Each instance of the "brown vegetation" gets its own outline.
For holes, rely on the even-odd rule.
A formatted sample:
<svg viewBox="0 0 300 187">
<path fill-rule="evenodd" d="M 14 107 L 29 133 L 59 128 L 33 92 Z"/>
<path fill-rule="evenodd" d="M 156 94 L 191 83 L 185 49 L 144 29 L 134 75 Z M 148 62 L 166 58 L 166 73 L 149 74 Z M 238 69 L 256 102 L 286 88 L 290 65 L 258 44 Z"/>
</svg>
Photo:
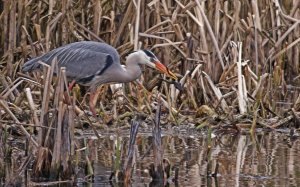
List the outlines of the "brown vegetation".
<svg viewBox="0 0 300 187">
<path fill-rule="evenodd" d="M 298 91 L 299 78 L 299 5 L 297 1 L 282 4 L 278 1 L 243 2 L 237 1 L 228 2 L 168 1 L 124 1 L 65 1 L 57 2 L 51 1 L 4 1 L 0 4 L 1 12 L 1 50 L 1 95 L 3 102 L 14 102 L 21 109 L 26 110 L 23 105 L 22 89 L 19 85 L 18 73 L 23 63 L 28 59 L 48 51 L 53 48 L 76 41 L 89 40 L 104 41 L 116 47 L 123 58 L 132 50 L 140 48 L 151 48 L 168 67 L 184 77 L 180 80 L 186 89 L 179 93 L 173 86 L 169 88 L 164 82 L 161 90 L 165 95 L 165 107 L 172 108 L 171 112 L 196 111 L 203 103 L 227 114 L 246 113 L 250 114 L 259 109 L 259 116 L 266 118 L 276 117 L 278 102 L 287 99 L 292 99 L 287 102 L 295 103 L 295 97 L 290 96 L 287 91 Z M 149 96 L 144 100 L 139 100 L 139 110 L 148 105 L 155 99 L 148 93 L 144 93 Z M 146 71 L 142 80 L 153 80 L 154 73 Z M 131 86 L 128 93 L 135 97 L 135 86 Z M 42 102 L 42 93 L 33 99 Z M 147 88 L 157 86 L 157 81 L 151 86 L 145 83 Z M 103 94 L 102 101 L 110 96 Z M 43 84 L 39 76 L 35 80 Z M 9 90 L 13 84 L 16 88 Z M 40 91 L 36 86 L 34 89 Z"/>
<path fill-rule="evenodd" d="M 84 111 L 87 107 L 87 100 L 76 91 L 69 95 L 69 103 L 64 102 L 63 89 L 67 83 L 62 69 L 57 80 L 52 78 L 51 67 L 45 67 L 43 72 L 28 76 L 19 71 L 26 60 L 68 43 L 85 40 L 104 41 L 116 47 L 123 60 L 129 52 L 141 48 L 151 49 L 173 72 L 182 75 L 180 82 L 185 89 L 179 92 L 174 86 L 162 81 L 156 73 L 147 69 L 141 79 L 145 88 L 135 83 L 126 84 L 125 92 L 113 94 L 107 86 L 102 90 L 98 106 L 100 115 L 105 123 L 119 121 L 133 116 L 135 112 L 144 113 L 152 117 L 159 93 L 161 93 L 162 111 L 168 114 L 168 121 L 178 125 L 189 122 L 201 127 L 212 124 L 226 124 L 238 129 L 246 127 L 254 129 L 258 125 L 270 128 L 277 128 L 294 122 L 299 123 L 300 100 L 299 94 L 300 68 L 300 18 L 299 1 L 260 0 L 242 1 L 237 0 L 229 1 L 151 0 L 114 1 L 91 0 L 93 1 L 77 0 L 72 1 L 66 0 L 59 1 L 1 0 L 0 6 L 0 117 L 2 130 L 15 125 L 28 138 L 33 146 L 39 147 L 38 152 L 45 157 L 50 153 L 41 146 L 53 145 L 51 156 L 57 158 L 63 148 L 52 144 L 48 141 L 61 141 L 62 132 L 73 136 L 74 120 L 81 125 L 81 120 L 86 120 Z M 71 140 L 67 157 L 74 154 L 74 145 Z M 35 128 L 39 131 L 37 138 L 31 136 Z M 51 133 L 51 128 L 60 129 L 59 133 Z M 72 124 L 68 129 L 63 130 L 63 124 Z M 52 167 L 58 167 L 53 160 Z M 45 129 L 42 133 L 41 128 Z"/>
</svg>

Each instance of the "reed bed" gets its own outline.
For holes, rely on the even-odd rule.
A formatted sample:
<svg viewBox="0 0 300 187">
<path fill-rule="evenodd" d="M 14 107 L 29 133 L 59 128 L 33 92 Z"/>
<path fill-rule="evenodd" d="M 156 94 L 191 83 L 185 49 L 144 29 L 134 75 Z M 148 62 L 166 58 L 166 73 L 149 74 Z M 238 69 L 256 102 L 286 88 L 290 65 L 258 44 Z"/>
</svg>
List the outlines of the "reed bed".
<svg viewBox="0 0 300 187">
<path fill-rule="evenodd" d="M 151 103 L 156 100 L 154 92 L 159 91 L 163 93 L 164 107 L 170 111 L 170 116 L 174 118 L 182 113 L 195 112 L 203 105 L 207 105 L 218 113 L 252 115 L 255 110 L 259 110 L 259 117 L 266 119 L 277 117 L 282 117 L 283 113 L 278 106 L 278 102 L 286 102 L 289 110 L 296 102 L 297 95 L 285 101 L 290 91 L 297 92 L 299 80 L 299 2 L 282 3 L 278 1 L 242 2 L 238 1 L 228 2 L 170 1 L 166 0 L 160 1 L 68 1 L 56 2 L 51 0 L 38 2 L 32 1 L 2 1 L 1 6 L 1 52 L 1 91 L 2 102 L 15 103 L 8 107 L 18 107 L 20 113 L 29 109 L 33 110 L 32 120 L 38 124 L 37 111 L 45 111 L 45 108 L 35 108 L 31 103 L 30 108 L 24 106 L 23 95 L 24 82 L 33 82 L 32 92 L 40 94 L 29 100 L 45 102 L 45 98 L 42 94 L 48 92 L 48 82 L 41 84 L 45 89 L 41 90 L 37 84 L 43 81 L 39 75 L 33 77 L 20 73 L 20 68 L 27 59 L 41 54 L 61 45 L 82 40 L 95 40 L 101 42 L 106 42 L 117 48 L 123 60 L 129 52 L 141 48 L 152 49 L 171 70 L 182 76 L 180 81 L 185 90 L 179 91 L 173 86 L 161 81 L 154 71 L 146 69 L 141 81 L 147 90 L 137 92 L 138 84 L 133 83 L 120 95 L 113 95 L 110 89 L 106 88 L 102 90 L 100 104 L 103 113 L 107 112 L 106 104 L 117 97 L 126 97 L 127 101 L 124 105 L 131 111 L 136 110 L 151 114 L 152 107 Z M 24 119 L 10 117 L 15 121 Z M 81 100 L 82 104 L 86 105 L 85 100 Z M 172 120 L 180 121 L 180 118 Z"/>
<path fill-rule="evenodd" d="M 105 1 L 97 0 L 87 1 L 83 0 L 41 1 L 17 0 L 15 1 L 0 1 L 0 57 L 0 105 L 1 135 L 5 134 L 7 130 L 16 127 L 18 133 L 26 136 L 32 149 L 41 153 L 43 157 L 49 153 L 47 149 L 51 148 L 52 159 L 51 167 L 57 166 L 55 162 L 63 149 L 59 143 L 62 137 L 73 136 L 75 125 L 80 126 L 88 122 L 97 136 L 96 127 L 103 128 L 104 124 L 126 125 L 138 112 L 153 120 L 159 94 L 163 117 L 162 121 L 173 125 L 190 124 L 194 127 L 245 129 L 254 132 L 256 127 L 273 128 L 292 126 L 297 128 L 300 120 L 299 70 L 300 52 L 300 18 L 299 1 L 260 0 L 242 1 L 237 0 L 229 1 L 147 0 L 119 0 Z M 138 82 L 129 83 L 120 88 L 105 85 L 99 88 L 97 111 L 102 120 L 92 119 L 87 115 L 88 103 L 84 89 L 77 86 L 67 97 L 62 95 L 68 84 L 62 69 L 58 75 L 53 76 L 53 66 L 29 75 L 21 72 L 21 66 L 29 59 L 55 48 L 74 41 L 92 40 L 107 43 L 117 48 L 124 63 L 127 54 L 136 49 L 151 49 L 168 68 L 179 75 L 179 81 L 184 90 L 178 90 L 175 86 L 163 81 L 161 76 L 151 70 L 145 69 L 144 74 Z M 72 149 L 67 151 L 69 155 L 74 155 L 74 142 L 68 142 Z M 64 124 L 70 124 L 64 131 Z M 50 140 L 57 143 L 51 145 Z M 55 133 L 49 130 L 55 128 Z M 33 135 L 36 130 L 37 136 Z"/>
</svg>

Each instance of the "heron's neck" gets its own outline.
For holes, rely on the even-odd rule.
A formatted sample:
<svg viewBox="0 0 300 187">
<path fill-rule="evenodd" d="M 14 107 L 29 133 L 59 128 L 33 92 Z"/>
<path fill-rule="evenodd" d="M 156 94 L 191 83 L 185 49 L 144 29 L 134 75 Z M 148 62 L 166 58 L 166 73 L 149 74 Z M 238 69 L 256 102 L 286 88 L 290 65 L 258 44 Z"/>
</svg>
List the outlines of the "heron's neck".
<svg viewBox="0 0 300 187">
<path fill-rule="evenodd" d="M 141 69 L 137 62 L 133 61 L 130 60 L 132 59 L 127 59 L 126 63 L 126 67 L 123 67 L 123 72 L 121 76 L 120 74 L 121 80 L 122 78 L 121 82 L 125 82 L 124 83 L 133 81 L 139 78 L 142 73 Z"/>
</svg>

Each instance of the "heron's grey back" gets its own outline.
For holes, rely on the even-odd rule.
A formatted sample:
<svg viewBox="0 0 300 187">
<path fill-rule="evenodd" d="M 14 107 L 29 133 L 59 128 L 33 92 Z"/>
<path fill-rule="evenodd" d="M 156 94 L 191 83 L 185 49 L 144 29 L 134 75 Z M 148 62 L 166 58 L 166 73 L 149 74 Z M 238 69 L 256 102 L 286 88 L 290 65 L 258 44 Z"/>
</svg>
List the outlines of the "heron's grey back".
<svg viewBox="0 0 300 187">
<path fill-rule="evenodd" d="M 107 44 L 103 43 L 96 42 L 90 41 L 83 41 L 69 44 L 55 49 L 39 57 L 30 60 L 25 63 L 22 69 L 25 72 L 32 71 L 36 69 L 41 67 L 40 61 L 50 65 L 55 58 L 57 59 L 58 63 L 58 67 L 66 67 L 66 74 L 68 78 L 74 79 L 80 82 L 80 80 L 85 80 L 87 81 L 94 76 L 103 72 L 107 68 L 113 64 L 120 64 L 120 59 L 118 53 L 115 48 Z"/>
</svg>

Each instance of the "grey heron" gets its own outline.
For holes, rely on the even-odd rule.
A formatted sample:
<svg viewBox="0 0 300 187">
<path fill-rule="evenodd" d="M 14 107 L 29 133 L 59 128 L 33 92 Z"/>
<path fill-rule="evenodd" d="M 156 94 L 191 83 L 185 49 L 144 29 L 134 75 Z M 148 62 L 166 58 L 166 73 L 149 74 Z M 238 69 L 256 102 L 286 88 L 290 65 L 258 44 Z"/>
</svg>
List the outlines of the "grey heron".
<svg viewBox="0 0 300 187">
<path fill-rule="evenodd" d="M 136 51 L 128 55 L 126 61 L 126 67 L 123 67 L 120 62 L 120 57 L 116 49 L 108 44 L 91 41 L 82 41 L 69 44 L 55 49 L 38 57 L 31 59 L 24 64 L 22 68 L 23 72 L 28 72 L 38 69 L 40 69 L 42 65 L 38 62 L 41 61 L 50 65 L 55 58 L 58 63 L 58 67 L 66 67 L 66 75 L 69 80 L 73 80 L 71 84 L 77 83 L 81 85 L 90 87 L 90 99 L 89 103 L 91 112 L 96 116 L 96 112 L 94 107 L 93 100 L 95 94 L 98 86 L 109 83 L 124 83 L 133 81 L 140 77 L 142 73 L 140 65 L 146 65 L 159 71 L 176 80 L 177 78 L 175 74 L 174 74 L 166 68 L 150 50 L 142 50 Z"/>
</svg>

